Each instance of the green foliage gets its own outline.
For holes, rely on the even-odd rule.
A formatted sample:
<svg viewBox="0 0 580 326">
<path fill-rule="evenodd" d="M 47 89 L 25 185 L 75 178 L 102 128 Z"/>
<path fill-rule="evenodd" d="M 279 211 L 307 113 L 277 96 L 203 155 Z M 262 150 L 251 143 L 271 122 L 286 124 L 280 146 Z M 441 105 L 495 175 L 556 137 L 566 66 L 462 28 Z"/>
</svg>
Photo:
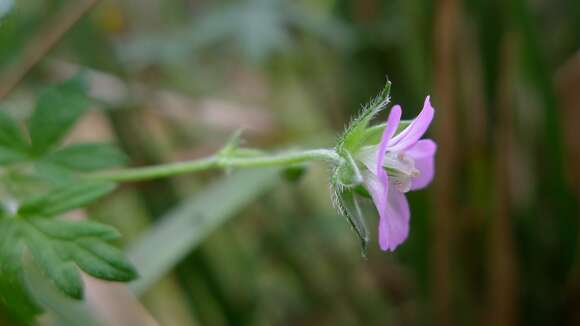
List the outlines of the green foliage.
<svg viewBox="0 0 580 326">
<path fill-rule="evenodd" d="M 0 107 L 0 147 L 10 149 L 18 149 L 23 150 L 27 147 L 27 143 L 17 122 L 10 116 L 5 112 L 5 109 Z"/>
<path fill-rule="evenodd" d="M 78 77 L 47 89 L 38 97 L 36 107 L 28 123 L 30 142 L 20 125 L 4 111 L 0 111 L 0 163 L 5 170 L 1 177 L 3 190 L 8 196 L 4 199 L 0 216 L 0 303 L 9 309 L 17 320 L 25 322 L 39 310 L 25 287 L 23 260 L 31 259 L 36 263 L 46 278 L 68 297 L 79 299 L 83 297 L 83 284 L 79 269 L 97 278 L 113 281 L 127 282 L 137 278 L 137 272 L 120 251 L 106 242 L 120 238 L 118 232 L 114 228 L 90 221 L 72 221 L 61 219 L 59 215 L 75 209 L 84 207 L 114 190 L 116 185 L 110 182 L 91 180 L 79 174 L 124 164 L 127 157 L 109 144 L 73 144 L 58 149 L 58 144 L 89 106 L 82 80 Z"/>
<path fill-rule="evenodd" d="M 74 209 L 82 207 L 107 194 L 115 189 L 115 184 L 110 182 L 94 181 L 83 181 L 58 187 L 45 194 L 23 201 L 17 213 L 23 216 L 53 216 Z"/>
<path fill-rule="evenodd" d="M 43 158 L 43 162 L 50 163 L 65 168 L 76 171 L 87 172 L 109 168 L 125 164 L 127 160 L 126 155 L 113 146 L 106 144 L 73 144 L 48 154 Z"/>
<path fill-rule="evenodd" d="M 88 274 L 98 278 L 114 281 L 129 281 L 136 278 L 137 273 L 130 263 L 125 259 L 119 250 L 105 242 L 119 237 L 118 232 L 112 228 L 94 222 L 76 221 L 70 221 L 38 217 L 5 219 L 0 221 L 0 226 L 4 231 L 2 238 L 11 241 L 0 248 L 0 254 L 2 266 L 15 274 L 22 274 L 22 257 L 25 247 L 31 252 L 32 256 L 46 275 L 56 286 L 70 297 L 78 299 L 82 298 L 83 292 L 83 286 L 77 266 Z M 18 281 L 22 281 L 19 276 Z"/>
<path fill-rule="evenodd" d="M 39 174 L 54 180 L 70 178 L 70 174 L 81 172 L 89 172 L 126 164 L 127 157 L 113 146 L 106 144 L 100 144 L 90 143 L 69 145 L 59 149 L 57 145 L 83 113 L 87 110 L 89 103 L 86 94 L 83 80 L 78 76 L 60 84 L 50 87 L 42 92 L 38 98 L 35 110 L 28 123 L 30 139 L 30 144 L 26 139 L 18 123 L 5 112 L 0 110 L 0 165 L 6 165 L 24 162 L 34 162 Z"/>
<path fill-rule="evenodd" d="M 284 169 L 282 172 L 282 176 L 287 180 L 290 182 L 297 182 L 301 180 L 302 178 L 306 173 L 308 169 L 309 168 L 305 165 L 296 165 Z"/>
<path fill-rule="evenodd" d="M 32 149 L 33 154 L 43 154 L 49 149 L 57 144 L 86 110 L 89 104 L 88 100 L 84 92 L 84 84 L 80 78 L 74 78 L 54 87 L 49 88 L 43 91 L 37 100 L 36 108 L 29 122 L 29 126 Z"/>
<path fill-rule="evenodd" d="M 36 301 L 38 305 L 46 311 L 43 317 L 43 324 L 47 325 L 70 326 L 75 326 L 79 325 L 88 326 L 97 326 L 103 324 L 98 319 L 94 310 L 89 307 L 89 304 L 69 297 L 60 290 L 51 282 L 47 282 L 44 274 L 40 267 L 34 261 L 30 255 L 27 256 L 31 259 L 26 259 L 23 265 L 24 279 L 30 296 Z"/>
<path fill-rule="evenodd" d="M 0 107 L 0 165 L 13 163 L 25 160 L 26 156 L 24 153 L 27 147 L 27 143 L 16 121 L 6 113 L 4 108 Z"/>
<path fill-rule="evenodd" d="M 15 319 L 24 321 L 29 320 L 32 316 L 40 311 L 34 302 L 29 296 L 22 284 L 22 244 L 19 240 L 19 232 L 16 223 L 2 218 L 0 221 L 0 301 L 2 305 L 8 308 Z"/>
</svg>

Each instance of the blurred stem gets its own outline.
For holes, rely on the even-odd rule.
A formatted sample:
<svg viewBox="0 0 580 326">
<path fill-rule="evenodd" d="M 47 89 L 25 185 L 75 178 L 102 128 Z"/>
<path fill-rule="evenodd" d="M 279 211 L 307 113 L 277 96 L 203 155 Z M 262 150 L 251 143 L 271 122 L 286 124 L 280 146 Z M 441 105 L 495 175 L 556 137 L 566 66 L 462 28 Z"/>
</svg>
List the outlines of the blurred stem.
<svg viewBox="0 0 580 326">
<path fill-rule="evenodd" d="M 328 161 L 339 163 L 343 160 L 333 149 L 315 149 L 313 150 L 295 151 L 269 155 L 263 155 L 255 157 L 236 157 L 231 154 L 219 153 L 215 155 L 195 160 L 165 164 L 147 167 L 131 168 L 97 174 L 90 176 L 96 179 L 114 181 L 140 181 L 202 171 L 219 168 L 240 168 L 279 167 L 290 166 L 303 163 L 310 161 Z"/>
<path fill-rule="evenodd" d="M 72 2 L 53 18 L 50 20 L 45 28 L 41 28 L 38 32 L 27 44 L 22 53 L 19 57 L 19 61 L 10 67 L 7 71 L 3 71 L 0 77 L 0 99 L 6 96 L 25 76 L 49 51 L 55 47 L 65 34 L 69 30 L 96 5 L 101 1 L 99 0 L 84 0 L 86 1 Z"/>
</svg>

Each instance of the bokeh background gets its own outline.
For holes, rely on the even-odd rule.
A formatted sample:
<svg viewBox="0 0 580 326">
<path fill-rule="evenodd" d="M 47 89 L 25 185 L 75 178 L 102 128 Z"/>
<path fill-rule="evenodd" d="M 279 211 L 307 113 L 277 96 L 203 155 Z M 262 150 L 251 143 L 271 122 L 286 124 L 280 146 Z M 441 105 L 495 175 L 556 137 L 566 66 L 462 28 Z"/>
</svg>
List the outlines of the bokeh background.
<svg viewBox="0 0 580 326">
<path fill-rule="evenodd" d="M 126 185 L 87 211 L 90 216 L 118 227 L 124 236 L 122 245 L 136 262 L 146 280 L 130 286 L 138 295 L 138 302 L 124 286 L 89 281 L 89 299 L 82 304 L 62 300 L 49 289 L 39 294 L 49 312 L 39 319 L 40 324 L 79 324 L 82 313 L 112 325 L 175 325 L 580 325 L 579 216 L 580 176 L 580 1 L 468 0 L 251 0 L 235 1 L 183 0 L 15 0 L 13 6 L 0 21 L 0 96 L 5 107 L 24 120 L 40 88 L 82 72 L 89 82 L 94 108 L 75 129 L 69 140 L 115 141 L 130 157 L 130 165 L 137 166 L 201 157 L 218 150 L 234 131 L 244 127 L 245 146 L 273 149 L 330 146 L 359 107 L 380 91 L 387 77 L 393 84 L 392 99 L 403 106 L 406 119 L 415 116 L 427 94 L 438 111 L 429 135 L 439 143 L 436 181 L 426 190 L 409 194 L 413 223 L 408 241 L 394 253 L 381 253 L 373 241 L 367 258 L 362 257 L 357 239 L 345 220 L 332 209 L 326 166 L 314 163 L 298 181 L 282 177 L 276 171 L 212 172 Z M 193 221 L 199 224 L 185 234 L 165 221 Z M 0 324 L 17 325 L 8 311 L 0 310 Z M 376 217 L 369 209 L 367 224 L 375 231 Z"/>
</svg>

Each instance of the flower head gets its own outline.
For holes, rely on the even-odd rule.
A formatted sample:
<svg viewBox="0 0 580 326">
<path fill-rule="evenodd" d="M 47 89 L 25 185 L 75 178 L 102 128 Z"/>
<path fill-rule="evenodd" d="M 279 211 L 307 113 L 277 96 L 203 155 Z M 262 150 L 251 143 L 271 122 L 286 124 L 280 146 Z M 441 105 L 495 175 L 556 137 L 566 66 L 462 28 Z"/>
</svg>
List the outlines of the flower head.
<svg viewBox="0 0 580 326">
<path fill-rule="evenodd" d="M 399 105 L 394 106 L 391 110 L 380 140 L 378 144 L 365 146 L 357 153 L 356 157 L 367 169 L 363 174 L 364 179 L 363 183 L 370 194 L 379 214 L 379 243 L 382 250 L 393 251 L 407 238 L 409 232 L 410 212 L 405 193 L 409 191 L 423 188 L 431 182 L 434 174 L 434 157 L 436 150 L 436 143 L 429 139 L 420 139 L 429 127 L 434 115 L 434 110 L 430 103 L 430 97 L 426 97 L 421 113 L 403 130 L 396 134 L 399 127 L 402 111 Z"/>
</svg>

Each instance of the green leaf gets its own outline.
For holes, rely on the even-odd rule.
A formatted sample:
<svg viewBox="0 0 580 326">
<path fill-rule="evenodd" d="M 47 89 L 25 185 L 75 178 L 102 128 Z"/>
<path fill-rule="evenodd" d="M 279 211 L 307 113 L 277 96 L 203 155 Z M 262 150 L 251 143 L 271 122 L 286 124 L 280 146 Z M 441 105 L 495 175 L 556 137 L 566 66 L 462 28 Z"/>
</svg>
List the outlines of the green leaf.
<svg viewBox="0 0 580 326">
<path fill-rule="evenodd" d="M 81 223 L 72 223 L 68 221 L 56 219 L 31 219 L 29 222 L 42 232 L 48 234 L 52 237 L 64 240 L 73 240 L 79 237 L 99 238 L 105 240 L 116 240 L 120 238 L 119 232 L 114 227 L 91 221 L 84 221 Z"/>
<path fill-rule="evenodd" d="M 6 113 L 2 107 L 0 107 L 0 147 L 12 149 L 18 151 L 23 151 L 29 146 L 25 139 L 17 122 L 10 116 Z"/>
<path fill-rule="evenodd" d="M 28 159 L 28 156 L 24 153 L 20 151 L 10 148 L 4 147 L 0 147 L 0 165 L 12 164 L 13 163 L 24 161 Z"/>
<path fill-rule="evenodd" d="M 46 312 L 43 317 L 43 324 L 49 325 L 70 326 L 80 325 L 87 326 L 94 326 L 103 325 L 97 318 L 92 310 L 87 303 L 71 298 L 54 286 L 51 282 L 47 282 L 46 277 L 43 273 L 38 265 L 31 259 L 25 259 L 23 266 L 24 276 L 26 287 L 31 296 Z"/>
<path fill-rule="evenodd" d="M 36 108 L 29 122 L 29 127 L 33 153 L 38 155 L 44 153 L 50 148 L 58 143 L 85 111 L 88 107 L 89 103 L 84 90 L 84 86 L 80 78 L 74 78 L 56 86 L 47 89 L 38 97 Z"/>
<path fill-rule="evenodd" d="M 19 241 L 20 234 L 15 222 L 3 218 L 0 222 L 0 305 L 4 306 L 13 314 L 12 318 L 21 321 L 25 324 L 31 320 L 33 316 L 39 313 L 40 309 L 29 297 L 25 289 L 22 285 L 22 267 L 21 263 L 22 249 L 22 245 Z"/>
<path fill-rule="evenodd" d="M 131 288 L 138 294 L 143 292 L 152 285 L 171 269 L 200 244 L 213 232 L 226 221 L 259 196 L 272 188 L 279 180 L 279 169 L 260 169 L 258 170 L 248 170 L 236 172 L 209 186 L 201 193 L 187 199 L 178 207 L 159 219 L 160 223 L 152 229 L 133 245 L 128 251 L 129 256 L 140 272 L 141 276 L 137 281 L 131 284 Z"/>
<path fill-rule="evenodd" d="M 57 165 L 72 170 L 84 172 L 89 172 L 97 170 L 110 168 L 127 163 L 127 157 L 122 152 L 112 145 L 104 144 L 74 144 L 55 151 L 48 154 L 43 158 L 43 161 Z"/>
<path fill-rule="evenodd" d="M 74 209 L 85 206 L 90 203 L 114 190 L 116 184 L 111 182 L 78 180 L 77 183 L 61 186 L 41 196 L 32 198 L 24 201 L 18 211 L 18 214 L 24 216 L 52 216 Z"/>
<path fill-rule="evenodd" d="M 114 247 L 96 238 L 82 238 L 75 241 L 78 245 L 72 252 L 73 257 L 79 266 L 87 273 L 101 279 L 126 282 L 136 279 L 138 274 L 136 270 L 125 258 L 121 251 Z"/>
<path fill-rule="evenodd" d="M 34 227 L 23 227 L 25 240 L 29 249 L 32 253 L 34 258 L 42 269 L 55 284 L 59 289 L 72 298 L 81 299 L 83 295 L 83 284 L 77 268 L 69 259 L 69 254 L 66 247 L 59 248 L 51 239 Z M 26 226 L 32 226 L 31 223 Z"/>
<path fill-rule="evenodd" d="M 295 165 L 289 167 L 282 170 L 282 176 L 287 180 L 291 182 L 297 182 L 302 179 L 302 178 L 306 173 L 308 166 L 306 165 Z"/>
<path fill-rule="evenodd" d="M 35 174 L 34 174 L 38 179 L 46 181 L 55 186 L 63 186 L 74 183 L 75 180 L 79 177 L 78 173 L 67 168 L 51 162 L 42 159 L 34 162 Z"/>
<path fill-rule="evenodd" d="M 104 280 L 127 282 L 137 278 L 137 272 L 117 248 L 110 245 L 105 241 L 118 237 L 118 233 L 113 228 L 88 221 L 70 221 L 37 217 L 35 218 L 15 218 L 2 220 L 0 226 L 0 234 L 2 241 L 0 248 L 0 270 L 3 271 L 0 286 L 9 280 L 13 286 L 21 290 L 24 288 L 22 276 L 22 246 L 27 247 L 35 261 L 48 279 L 52 281 L 54 285 L 70 298 L 80 299 L 83 295 L 83 284 L 78 268 L 93 276 Z M 6 270 L 19 277 L 5 278 Z M 31 302 L 26 292 L 20 292 L 25 294 L 22 298 L 27 299 L 30 307 Z"/>
<path fill-rule="evenodd" d="M 351 153 L 357 153 L 360 148 L 364 143 L 366 134 L 365 132 L 370 122 L 380 111 L 386 107 L 390 100 L 389 95 L 391 86 L 391 82 L 388 80 L 381 92 L 366 105 L 363 108 L 360 114 L 353 120 L 339 139 L 337 146 L 337 151 L 342 155 L 347 151 Z"/>
</svg>

